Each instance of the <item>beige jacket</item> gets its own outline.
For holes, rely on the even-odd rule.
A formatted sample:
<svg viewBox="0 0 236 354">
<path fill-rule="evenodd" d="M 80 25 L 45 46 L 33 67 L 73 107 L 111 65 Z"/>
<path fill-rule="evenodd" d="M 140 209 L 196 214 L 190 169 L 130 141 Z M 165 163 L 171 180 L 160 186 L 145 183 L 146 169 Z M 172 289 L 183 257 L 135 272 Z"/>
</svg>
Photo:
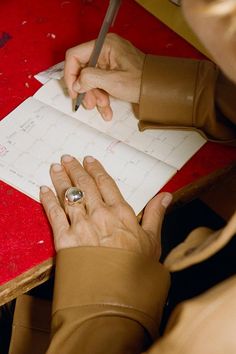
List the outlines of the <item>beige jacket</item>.
<svg viewBox="0 0 236 354">
<path fill-rule="evenodd" d="M 50 321 L 51 303 L 24 295 L 18 298 L 14 320 L 10 354 L 44 354 L 47 349 L 47 354 L 80 354 L 112 354 L 139 353 L 146 352 L 152 354 L 236 354 L 236 339 L 235 335 L 236 321 L 236 276 L 229 279 L 200 296 L 177 306 L 169 321 L 164 335 L 159 339 L 158 329 L 162 312 L 169 286 L 169 277 L 168 268 L 173 271 L 182 269 L 209 257 L 223 247 L 236 233 L 236 212 L 227 225 L 223 230 L 213 233 L 210 229 L 201 228 L 194 230 L 183 244 L 179 245 L 167 258 L 164 266 L 143 256 L 130 252 L 106 248 L 77 248 L 60 251 L 57 256 L 56 274 L 52 314 L 52 338 L 50 342 Z"/>
<path fill-rule="evenodd" d="M 169 271 L 177 271 L 208 258 L 224 246 L 236 233 L 236 212 L 225 228 L 217 232 L 204 228 L 194 230 L 185 241 L 170 253 L 163 265 L 140 254 L 109 248 L 84 247 L 62 250 L 57 255 L 55 285 L 52 312 L 52 332 L 49 340 L 50 303 L 27 296 L 18 297 L 15 314 L 10 354 L 38 354 L 47 352 L 47 354 L 121 354 L 146 352 L 152 354 L 236 354 L 236 276 L 228 280 L 204 294 L 177 307 L 170 319 L 165 334 L 159 339 L 158 330 L 170 283 Z M 214 65 L 208 62 L 185 61 L 181 60 L 147 56 L 143 76 L 141 102 L 138 111 L 141 128 L 169 125 L 198 129 L 208 137 L 233 144 L 236 138 L 235 128 L 231 122 L 235 122 L 235 103 L 232 97 L 235 87 L 223 78 Z M 153 70 L 158 71 L 157 79 L 154 78 Z"/>
</svg>

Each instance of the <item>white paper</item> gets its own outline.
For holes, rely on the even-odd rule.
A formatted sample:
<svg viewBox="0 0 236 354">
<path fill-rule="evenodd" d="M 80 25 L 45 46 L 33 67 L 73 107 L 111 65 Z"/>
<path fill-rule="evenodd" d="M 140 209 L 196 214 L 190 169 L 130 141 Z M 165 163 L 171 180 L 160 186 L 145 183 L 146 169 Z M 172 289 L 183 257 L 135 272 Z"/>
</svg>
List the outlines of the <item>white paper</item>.
<svg viewBox="0 0 236 354">
<path fill-rule="evenodd" d="M 138 127 L 138 122 L 133 113 L 131 104 L 111 98 L 113 117 L 112 121 L 108 122 L 103 121 L 96 109 L 92 110 L 86 110 L 81 106 L 77 112 L 73 112 L 73 105 L 62 80 L 58 81 L 63 75 L 64 61 L 37 75 L 38 79 L 46 83 L 33 97 L 28 99 L 4 119 L 0 123 L 0 176 L 3 180 L 39 202 L 39 185 L 48 185 L 52 187 L 49 172 L 50 165 L 54 162 L 59 162 L 62 154 L 70 154 L 76 157 L 81 161 L 87 155 L 91 155 L 100 160 L 110 175 L 114 178 L 124 197 L 133 208 L 136 213 L 140 212 L 147 203 L 206 141 L 197 132 L 182 130 L 168 130 L 162 129 L 139 132 Z"/>
<path fill-rule="evenodd" d="M 52 108 L 33 98 L 29 98 L 0 122 L 0 175 L 1 179 L 39 202 L 39 186 L 48 185 L 52 187 L 49 175 L 49 167 L 54 162 L 59 162 L 62 154 L 70 154 L 76 157 L 81 161 L 85 155 L 92 155 L 102 163 L 110 175 L 114 178 L 124 197 L 133 208 L 137 215 L 146 204 L 166 183 L 175 173 L 176 169 L 123 143 L 80 122 Z"/>
<path fill-rule="evenodd" d="M 141 133 L 138 129 L 138 122 L 133 113 L 131 105 L 129 103 L 111 98 L 112 108 L 114 113 L 112 121 L 108 122 L 102 120 L 96 109 L 92 110 L 86 110 L 81 105 L 77 112 L 73 112 L 73 104 L 62 81 L 51 80 L 37 91 L 34 97 L 47 104 L 79 120 L 84 123 L 129 145 L 179 169 L 203 146 L 206 141 L 200 134 L 194 131 L 165 129 L 147 130 Z"/>
<path fill-rule="evenodd" d="M 61 79 L 64 75 L 64 61 L 58 63 L 51 67 L 39 73 L 34 76 L 39 82 L 43 84 L 47 83 L 50 79 Z"/>
</svg>

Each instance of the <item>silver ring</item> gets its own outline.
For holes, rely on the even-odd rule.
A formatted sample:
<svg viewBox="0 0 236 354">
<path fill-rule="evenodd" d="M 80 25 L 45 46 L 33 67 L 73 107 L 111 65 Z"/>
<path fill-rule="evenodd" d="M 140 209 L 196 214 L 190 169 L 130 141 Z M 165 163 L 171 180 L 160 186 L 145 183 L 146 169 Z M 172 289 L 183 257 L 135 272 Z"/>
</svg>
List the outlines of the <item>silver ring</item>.
<svg viewBox="0 0 236 354">
<path fill-rule="evenodd" d="M 69 205 L 73 205 L 78 203 L 82 203 L 84 198 L 84 192 L 79 189 L 80 188 L 75 187 L 71 187 L 67 189 L 65 193 L 65 200 Z"/>
</svg>

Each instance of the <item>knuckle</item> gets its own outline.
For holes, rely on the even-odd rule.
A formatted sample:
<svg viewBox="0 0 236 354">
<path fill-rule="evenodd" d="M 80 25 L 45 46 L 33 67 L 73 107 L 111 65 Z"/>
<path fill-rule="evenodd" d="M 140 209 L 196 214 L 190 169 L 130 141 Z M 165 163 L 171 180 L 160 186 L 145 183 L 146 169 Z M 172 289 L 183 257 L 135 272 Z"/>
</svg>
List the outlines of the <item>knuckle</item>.
<svg viewBox="0 0 236 354">
<path fill-rule="evenodd" d="M 65 58 L 67 59 L 75 56 L 79 49 L 80 45 L 78 45 L 73 47 L 72 47 L 66 50 L 65 54 Z"/>
<path fill-rule="evenodd" d="M 130 205 L 123 199 L 119 200 L 121 201 L 115 203 L 114 207 L 117 214 L 127 219 L 134 220 L 136 220 L 137 219 L 134 211 Z"/>
<path fill-rule="evenodd" d="M 89 68 L 84 68 L 80 73 L 80 75 L 79 80 L 81 84 L 85 84 L 91 81 L 92 77 L 92 72 L 90 71 L 93 71 Z"/>
<path fill-rule="evenodd" d="M 95 176 L 96 182 L 98 186 L 99 187 L 105 184 L 111 180 L 111 177 L 107 174 L 104 172 L 100 173 L 102 172 L 99 173 Z"/>
<path fill-rule="evenodd" d="M 85 67 L 82 71 L 81 69 L 79 80 L 80 78 L 80 82 L 84 82 L 82 81 L 86 80 L 87 74 L 87 70 Z"/>
<path fill-rule="evenodd" d="M 129 217 L 135 215 L 133 210 L 131 206 L 124 200 L 120 200 L 117 204 L 117 206 L 116 206 L 120 213 L 124 213 L 128 216 L 129 214 Z"/>
<path fill-rule="evenodd" d="M 101 205 L 95 209 L 93 213 L 93 218 L 96 223 L 96 221 L 100 224 L 102 224 L 102 221 L 104 221 L 108 219 L 109 219 L 110 215 L 110 213 L 106 206 L 102 205 Z"/>
<path fill-rule="evenodd" d="M 49 205 L 48 211 L 48 215 L 50 220 L 54 221 L 61 216 L 61 208 L 58 204 L 54 204 L 50 206 Z"/>
<path fill-rule="evenodd" d="M 77 176 L 77 181 L 78 185 L 88 185 L 91 181 L 91 177 L 87 176 L 89 175 L 83 174 L 81 174 Z"/>
<path fill-rule="evenodd" d="M 106 41 L 105 43 L 109 46 L 107 47 L 116 48 L 118 46 L 121 41 L 121 37 L 120 37 L 117 35 L 113 33 L 108 33 L 106 37 Z"/>
<path fill-rule="evenodd" d="M 115 39 L 117 35 L 113 33 L 109 33 L 106 35 L 106 39 L 109 41 L 111 41 Z"/>
<path fill-rule="evenodd" d="M 77 162 L 73 157 L 72 161 L 70 161 L 68 165 L 68 169 L 69 173 L 78 173 L 78 164 Z"/>
<path fill-rule="evenodd" d="M 106 38 L 110 41 L 116 41 L 120 39 L 121 37 L 116 34 L 111 32 L 112 33 L 108 33 L 106 36 Z"/>
<path fill-rule="evenodd" d="M 70 59 L 73 55 L 74 50 L 72 49 L 74 48 L 69 48 L 71 49 L 66 50 L 65 57 L 66 60 Z"/>
</svg>

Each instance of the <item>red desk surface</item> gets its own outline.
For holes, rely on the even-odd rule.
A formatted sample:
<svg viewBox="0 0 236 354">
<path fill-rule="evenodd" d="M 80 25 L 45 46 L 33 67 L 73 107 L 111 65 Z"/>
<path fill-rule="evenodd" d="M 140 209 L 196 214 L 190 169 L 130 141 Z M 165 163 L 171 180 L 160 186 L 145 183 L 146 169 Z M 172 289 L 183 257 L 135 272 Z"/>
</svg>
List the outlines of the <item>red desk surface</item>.
<svg viewBox="0 0 236 354">
<path fill-rule="evenodd" d="M 34 94 L 41 85 L 32 77 L 35 74 L 64 59 L 66 49 L 79 43 L 95 38 L 99 30 L 108 2 L 104 0 L 43 0 L 39 1 L 25 0 L 2 0 L 0 4 L 0 115 L 1 119 L 28 97 Z M 41 205 L 2 182 L 0 183 L 0 285 L 4 284 L 19 275 L 53 256 L 54 251 L 51 231 L 44 214 Z M 143 51 L 155 54 L 173 56 L 203 58 L 202 55 L 132 0 L 124 0 L 117 18 L 113 31 L 131 41 Z M 181 170 L 165 187 L 164 189 L 172 192 L 189 183 L 203 176 L 229 164 L 235 159 L 235 149 L 211 143 L 207 143 Z"/>
</svg>

